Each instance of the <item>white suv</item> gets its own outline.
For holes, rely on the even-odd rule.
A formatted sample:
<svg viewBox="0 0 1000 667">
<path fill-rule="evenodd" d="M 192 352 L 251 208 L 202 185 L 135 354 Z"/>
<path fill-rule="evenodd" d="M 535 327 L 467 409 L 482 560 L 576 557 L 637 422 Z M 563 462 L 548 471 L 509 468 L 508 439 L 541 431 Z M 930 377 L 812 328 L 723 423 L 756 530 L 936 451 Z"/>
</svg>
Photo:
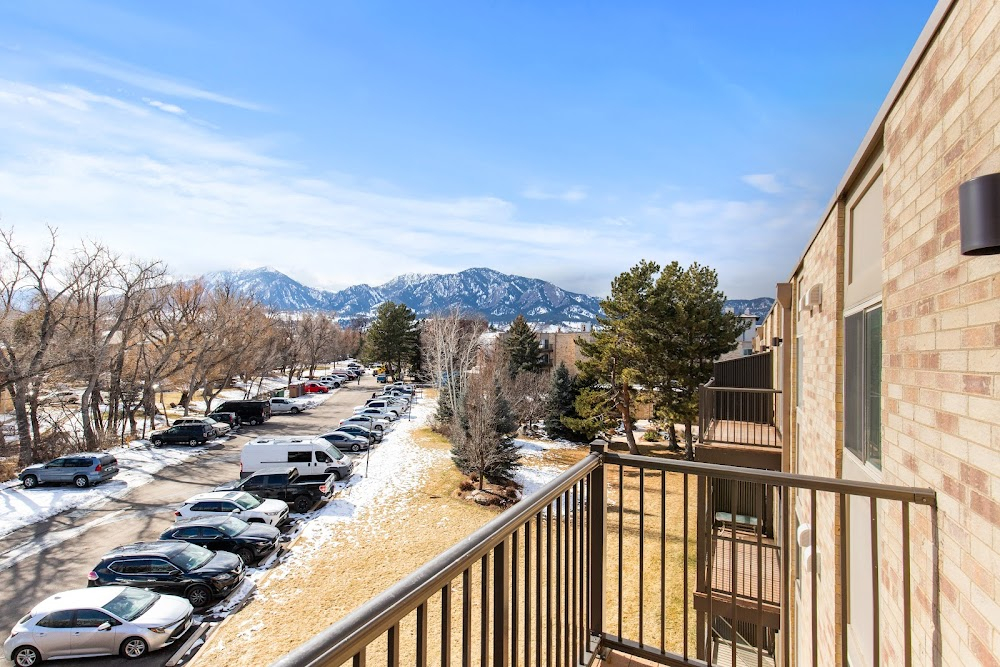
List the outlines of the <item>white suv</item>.
<svg viewBox="0 0 1000 667">
<path fill-rule="evenodd" d="M 272 414 L 282 414 L 286 413 L 297 414 L 311 407 L 310 403 L 301 402 L 297 399 L 281 397 L 275 397 L 270 399 L 270 406 Z"/>
<path fill-rule="evenodd" d="M 173 514 L 178 518 L 186 518 L 200 516 L 214 516 L 222 514 L 231 514 L 248 523 L 263 523 L 277 527 L 287 519 L 289 512 L 288 505 L 283 501 L 275 499 L 261 500 L 249 493 L 238 491 L 215 491 L 196 495 L 185 501 Z"/>
</svg>

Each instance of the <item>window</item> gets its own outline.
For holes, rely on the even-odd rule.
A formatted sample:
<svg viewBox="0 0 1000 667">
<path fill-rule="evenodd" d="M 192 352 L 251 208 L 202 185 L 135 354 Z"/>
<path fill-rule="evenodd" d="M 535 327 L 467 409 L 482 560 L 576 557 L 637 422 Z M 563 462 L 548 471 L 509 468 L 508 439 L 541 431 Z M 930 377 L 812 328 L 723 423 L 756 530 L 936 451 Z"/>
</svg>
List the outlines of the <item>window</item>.
<svg viewBox="0 0 1000 667">
<path fill-rule="evenodd" d="M 50 613 L 42 619 L 38 621 L 36 625 L 47 628 L 72 628 L 74 612 L 73 610 L 65 610 Z"/>
<path fill-rule="evenodd" d="M 84 609 L 76 612 L 74 627 L 81 628 L 95 628 L 99 627 L 105 623 L 112 625 L 119 625 L 119 623 L 103 612 L 95 610 Z"/>
<path fill-rule="evenodd" d="M 882 309 L 880 305 L 845 317 L 844 407 L 844 437 L 845 447 L 863 462 L 881 469 L 881 384 L 882 344 L 881 339 Z"/>
<path fill-rule="evenodd" d="M 178 530 L 174 532 L 171 539 L 183 540 L 200 537 L 201 529 L 197 527 L 186 527 Z"/>
<path fill-rule="evenodd" d="M 203 502 L 196 503 L 191 507 L 192 511 L 201 512 L 215 512 L 226 511 L 221 505 L 221 503 L 216 501 L 201 501 Z"/>
<path fill-rule="evenodd" d="M 150 565 L 149 572 L 153 574 L 168 575 L 175 573 L 177 569 L 174 565 L 164 560 L 155 559 L 150 561 Z"/>
<path fill-rule="evenodd" d="M 134 559 L 130 560 L 116 561 L 109 566 L 109 570 L 124 575 L 132 575 L 143 574 L 149 572 L 151 564 L 148 559 Z"/>
<path fill-rule="evenodd" d="M 288 463 L 298 463 L 303 462 L 310 463 L 312 460 L 312 455 L 310 451 L 288 451 L 287 456 Z"/>
</svg>

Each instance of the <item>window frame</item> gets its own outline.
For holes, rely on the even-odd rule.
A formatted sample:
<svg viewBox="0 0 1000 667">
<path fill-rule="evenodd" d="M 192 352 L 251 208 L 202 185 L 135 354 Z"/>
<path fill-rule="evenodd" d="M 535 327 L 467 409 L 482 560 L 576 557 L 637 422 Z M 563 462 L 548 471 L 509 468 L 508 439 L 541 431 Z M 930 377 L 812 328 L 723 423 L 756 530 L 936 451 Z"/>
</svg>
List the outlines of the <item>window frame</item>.
<svg viewBox="0 0 1000 667">
<path fill-rule="evenodd" d="M 862 468 L 881 476 L 883 443 L 882 424 L 882 382 L 884 309 L 880 295 L 844 312 L 843 391 L 844 414 L 843 419 L 844 452 L 850 453 Z M 878 354 L 872 354 L 873 339 L 870 326 L 874 312 L 878 312 Z M 858 374 L 856 383 L 849 382 L 850 373 Z M 873 371 L 877 372 L 877 386 L 871 382 Z M 878 410 L 872 410 L 872 401 L 878 399 Z M 877 443 L 872 440 L 872 433 L 877 433 Z M 853 334 L 858 338 L 852 341 L 852 329 L 856 329 Z M 857 359 L 853 355 L 861 355 Z"/>
</svg>

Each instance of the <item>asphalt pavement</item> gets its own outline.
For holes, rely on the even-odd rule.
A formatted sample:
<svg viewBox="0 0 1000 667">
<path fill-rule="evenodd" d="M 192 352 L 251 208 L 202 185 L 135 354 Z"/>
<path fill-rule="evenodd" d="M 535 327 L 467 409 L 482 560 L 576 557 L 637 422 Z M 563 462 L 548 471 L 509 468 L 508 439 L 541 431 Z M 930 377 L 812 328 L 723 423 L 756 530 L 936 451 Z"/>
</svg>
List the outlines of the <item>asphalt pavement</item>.
<svg viewBox="0 0 1000 667">
<path fill-rule="evenodd" d="M 221 444 L 210 445 L 185 462 L 160 470 L 151 482 L 138 487 L 120 499 L 113 499 L 94 509 L 72 510 L 20 529 L 0 539 L 0 639 L 7 639 L 9 628 L 36 603 L 55 593 L 88 585 L 86 575 L 106 552 L 113 547 L 138 541 L 155 540 L 173 521 L 172 508 L 194 494 L 209 490 L 222 483 L 239 477 L 241 447 L 249 438 L 279 434 L 317 434 L 334 428 L 378 387 L 371 376 L 365 376 L 360 385 L 351 383 L 338 390 L 321 405 L 298 415 L 276 415 L 262 425 L 244 428 Z M 105 657 L 60 661 L 63 666 L 128 665 L 135 667 L 160 667 L 167 662 L 179 643 L 139 660 Z"/>
</svg>

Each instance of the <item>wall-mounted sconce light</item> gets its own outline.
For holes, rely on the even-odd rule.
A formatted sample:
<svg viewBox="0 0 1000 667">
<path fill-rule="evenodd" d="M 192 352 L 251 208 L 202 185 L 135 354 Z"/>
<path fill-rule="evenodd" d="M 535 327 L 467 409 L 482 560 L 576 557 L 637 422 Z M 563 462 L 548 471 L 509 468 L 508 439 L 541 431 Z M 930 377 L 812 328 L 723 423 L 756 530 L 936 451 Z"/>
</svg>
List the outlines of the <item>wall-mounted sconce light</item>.
<svg viewBox="0 0 1000 667">
<path fill-rule="evenodd" d="M 771 343 L 771 347 L 776 347 L 780 346 L 783 341 L 783 339 L 779 337 L 773 337 Z"/>
<path fill-rule="evenodd" d="M 769 346 L 765 345 L 763 345 L 760 349 L 761 352 L 765 352 L 769 350 L 770 349 Z"/>
<path fill-rule="evenodd" d="M 1000 173 L 978 177 L 961 184 L 959 189 L 961 248 L 962 255 L 991 255 L 1000 253 Z"/>
</svg>

